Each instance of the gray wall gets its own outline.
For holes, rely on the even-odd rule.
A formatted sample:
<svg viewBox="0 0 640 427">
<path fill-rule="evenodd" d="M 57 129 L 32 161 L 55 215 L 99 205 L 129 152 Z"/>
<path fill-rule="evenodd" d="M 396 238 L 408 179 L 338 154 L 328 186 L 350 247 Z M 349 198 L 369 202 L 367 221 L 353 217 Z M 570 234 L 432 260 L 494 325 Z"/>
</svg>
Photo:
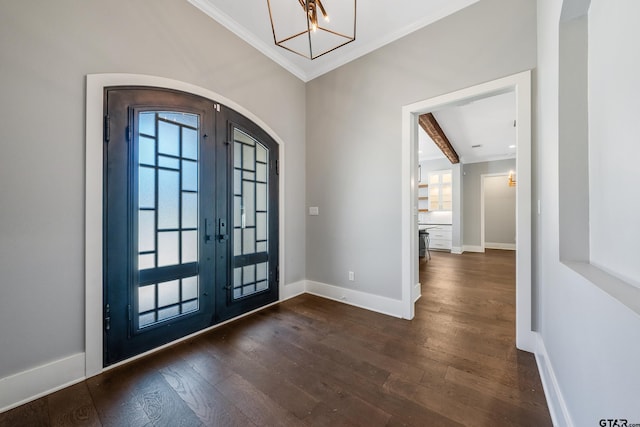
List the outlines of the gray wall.
<svg viewBox="0 0 640 427">
<path fill-rule="evenodd" d="M 498 161 L 484 162 L 467 164 L 463 165 L 463 212 L 462 216 L 463 226 L 463 244 L 469 246 L 481 246 L 481 174 L 507 173 L 511 170 L 515 170 L 516 166 L 515 159 L 507 159 Z"/>
<path fill-rule="evenodd" d="M 485 214 L 484 218 L 485 226 L 485 242 L 491 243 L 510 244 L 516 244 L 516 188 L 508 185 L 508 176 L 491 176 L 485 177 L 484 186 L 484 206 Z"/>
<path fill-rule="evenodd" d="M 305 85 L 300 81 L 186 2 L 173 0 L 101 0 L 15 1 L 1 0 L 0 8 L 0 141 L 2 152 L 0 160 L 0 378 L 76 353 L 84 351 L 84 236 L 85 74 L 116 72 L 148 74 L 176 79 L 207 88 L 236 102 L 262 119 L 286 142 L 286 282 L 294 282 L 305 278 L 305 144 Z"/>
<path fill-rule="evenodd" d="M 562 23 L 559 35 L 560 48 L 559 101 L 559 174 L 560 258 L 569 261 L 588 261 L 590 252 L 589 243 L 589 145 L 588 129 L 589 125 L 588 90 L 588 20 L 586 16 Z"/>
<path fill-rule="evenodd" d="M 532 68 L 536 66 L 536 0 L 483 0 L 463 10 L 312 81 L 307 86 L 307 118 L 315 118 L 307 123 L 307 205 L 320 207 L 320 216 L 307 218 L 307 279 L 397 299 L 401 299 L 401 196 L 400 192 L 401 138 L 401 107 L 405 105 Z M 347 273 L 355 270 L 357 280 L 349 283 Z"/>
</svg>

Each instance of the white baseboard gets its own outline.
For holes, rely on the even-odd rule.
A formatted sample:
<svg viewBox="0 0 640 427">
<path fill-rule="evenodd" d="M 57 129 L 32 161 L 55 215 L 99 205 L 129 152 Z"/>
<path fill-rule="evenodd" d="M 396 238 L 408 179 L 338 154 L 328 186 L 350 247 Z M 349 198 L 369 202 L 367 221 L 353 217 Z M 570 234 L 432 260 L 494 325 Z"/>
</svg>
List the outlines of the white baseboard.
<svg viewBox="0 0 640 427">
<path fill-rule="evenodd" d="M 302 280 L 297 282 L 291 283 L 280 287 L 280 301 L 285 301 L 285 300 L 293 298 L 306 292 L 306 280 Z"/>
<path fill-rule="evenodd" d="M 85 380 L 85 353 L 80 353 L 22 372 L 0 379 L 0 412 L 6 411 L 79 382 Z M 303 280 L 282 286 L 280 290 L 280 297 L 279 301 L 200 331 L 103 369 L 101 373 L 160 350 L 177 342 L 186 340 L 266 308 L 277 303 L 305 293 L 311 294 L 395 317 L 402 318 L 402 301 L 354 290 L 316 282 Z M 414 290 L 420 298 L 420 282 Z"/>
<path fill-rule="evenodd" d="M 541 335 L 537 333 L 537 348 L 535 354 L 536 361 L 544 391 L 547 403 L 554 427 L 575 427 L 572 420 L 567 406 L 558 383 L 554 370 L 548 356 L 547 350 Z"/>
<path fill-rule="evenodd" d="M 489 242 L 485 242 L 485 248 L 488 249 L 510 250 L 516 250 L 516 244 L 514 243 L 505 243 Z"/>
<path fill-rule="evenodd" d="M 451 252 L 453 254 L 462 254 L 464 252 L 462 247 L 452 247 Z"/>
<path fill-rule="evenodd" d="M 0 413 L 11 409 L 84 380 L 85 376 L 85 353 L 78 354 L 0 379 Z M 189 335 L 105 368 L 101 368 L 98 373 L 107 371 L 159 351 L 167 347 L 220 327 L 228 323 L 262 310 L 284 300 L 292 298 L 306 292 L 306 282 L 305 280 L 282 286 L 280 290 L 280 300 L 224 322 L 212 326 Z"/>
<path fill-rule="evenodd" d="M 415 286 L 414 284 L 413 295 L 414 303 L 420 299 L 421 295 L 421 284 L 419 281 Z"/>
<path fill-rule="evenodd" d="M 369 310 L 396 317 L 403 318 L 403 312 L 402 301 L 350 289 L 307 280 L 306 288 L 307 293 L 355 306 Z"/>
<path fill-rule="evenodd" d="M 78 353 L 71 356 L 0 379 L 0 413 L 16 407 L 84 380 L 85 366 L 85 353 Z"/>
<path fill-rule="evenodd" d="M 485 252 L 483 247 L 481 246 L 467 245 L 463 245 L 463 251 L 466 252 L 472 252 L 483 253 Z"/>
</svg>

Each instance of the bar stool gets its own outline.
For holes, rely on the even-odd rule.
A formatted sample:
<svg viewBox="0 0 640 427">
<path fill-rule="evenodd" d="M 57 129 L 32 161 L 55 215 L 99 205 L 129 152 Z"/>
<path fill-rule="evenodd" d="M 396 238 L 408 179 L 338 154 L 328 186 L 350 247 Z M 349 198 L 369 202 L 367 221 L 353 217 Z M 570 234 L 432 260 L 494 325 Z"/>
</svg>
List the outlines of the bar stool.
<svg viewBox="0 0 640 427">
<path fill-rule="evenodd" d="M 429 251 L 430 241 L 429 232 L 426 230 L 419 230 L 419 257 L 427 257 L 427 261 L 431 259 L 430 250 Z"/>
</svg>

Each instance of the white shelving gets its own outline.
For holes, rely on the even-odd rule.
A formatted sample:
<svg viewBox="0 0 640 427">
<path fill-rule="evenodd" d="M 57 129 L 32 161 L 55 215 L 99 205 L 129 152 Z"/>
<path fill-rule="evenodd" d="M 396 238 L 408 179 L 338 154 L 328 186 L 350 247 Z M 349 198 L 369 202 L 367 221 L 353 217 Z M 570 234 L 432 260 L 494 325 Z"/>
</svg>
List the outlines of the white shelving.
<svg viewBox="0 0 640 427">
<path fill-rule="evenodd" d="M 418 187 L 418 212 L 428 212 L 429 208 L 428 199 L 429 201 L 429 195 L 428 184 L 424 183 L 420 183 Z"/>
</svg>

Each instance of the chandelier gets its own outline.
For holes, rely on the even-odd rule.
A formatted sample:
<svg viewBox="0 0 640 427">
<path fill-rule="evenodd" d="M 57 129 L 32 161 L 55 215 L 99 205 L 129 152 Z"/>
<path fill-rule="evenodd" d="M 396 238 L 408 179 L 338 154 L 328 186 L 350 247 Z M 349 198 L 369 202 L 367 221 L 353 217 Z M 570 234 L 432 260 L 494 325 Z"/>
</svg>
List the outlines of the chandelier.
<svg viewBox="0 0 640 427">
<path fill-rule="evenodd" d="M 312 60 L 326 54 L 355 40 L 356 26 L 356 0 L 267 0 L 274 40 L 275 44 L 289 51 Z"/>
</svg>

